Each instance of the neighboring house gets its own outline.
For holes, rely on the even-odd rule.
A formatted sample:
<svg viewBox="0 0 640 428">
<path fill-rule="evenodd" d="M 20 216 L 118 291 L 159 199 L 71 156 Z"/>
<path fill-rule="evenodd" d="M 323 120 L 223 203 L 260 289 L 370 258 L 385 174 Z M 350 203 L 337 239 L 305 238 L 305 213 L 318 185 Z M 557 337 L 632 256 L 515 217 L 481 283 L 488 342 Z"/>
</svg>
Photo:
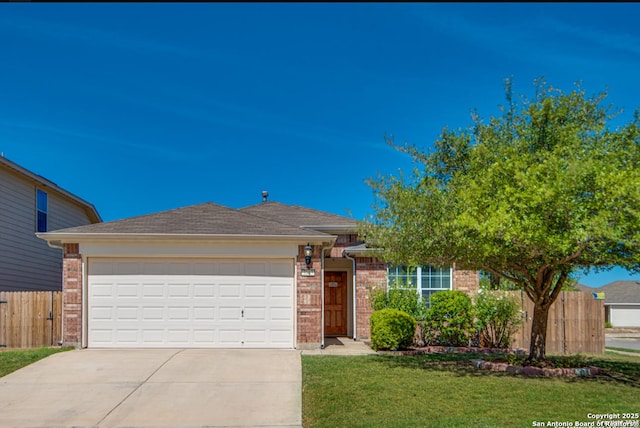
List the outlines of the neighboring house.
<svg viewBox="0 0 640 428">
<path fill-rule="evenodd" d="M 62 290 L 62 252 L 60 248 L 52 248 L 34 234 L 40 232 L 100 222 L 101 218 L 93 205 L 59 187 L 54 183 L 0 156 L 0 291 Z"/>
<path fill-rule="evenodd" d="M 599 288 L 591 289 L 592 293 L 604 293 L 605 321 L 609 322 L 613 327 L 640 327 L 640 281 L 616 281 Z"/>
<path fill-rule="evenodd" d="M 373 286 L 387 286 L 388 265 L 375 257 L 375 252 L 357 240 L 356 220 L 298 206 L 267 202 L 239 209 L 208 203 L 122 220 L 77 227 L 37 234 L 52 245 L 64 247 L 63 344 L 81 347 L 123 347 L 318 348 L 323 346 L 325 336 L 347 336 L 356 339 L 369 339 L 370 291 Z M 425 296 L 437 289 L 461 289 L 471 293 L 478 288 L 478 272 L 439 269 L 434 276 L 426 266 L 415 280 Z"/>
</svg>

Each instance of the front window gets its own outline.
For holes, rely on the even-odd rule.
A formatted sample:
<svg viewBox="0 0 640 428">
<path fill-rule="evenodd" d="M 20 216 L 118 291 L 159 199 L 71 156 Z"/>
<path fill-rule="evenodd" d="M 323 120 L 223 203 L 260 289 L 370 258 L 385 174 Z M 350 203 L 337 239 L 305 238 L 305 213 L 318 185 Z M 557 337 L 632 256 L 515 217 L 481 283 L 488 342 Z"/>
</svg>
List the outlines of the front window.
<svg viewBox="0 0 640 428">
<path fill-rule="evenodd" d="M 392 288 L 413 289 L 421 295 L 425 303 L 429 308 L 431 296 L 435 293 L 440 291 L 452 289 L 451 276 L 451 268 L 448 267 L 438 268 L 427 265 L 417 267 L 397 266 L 390 266 L 388 269 L 388 287 Z"/>
<path fill-rule="evenodd" d="M 47 232 L 47 218 L 48 214 L 47 193 L 41 190 L 37 190 L 36 201 L 36 208 L 37 216 L 36 220 L 37 224 L 37 232 Z"/>
</svg>

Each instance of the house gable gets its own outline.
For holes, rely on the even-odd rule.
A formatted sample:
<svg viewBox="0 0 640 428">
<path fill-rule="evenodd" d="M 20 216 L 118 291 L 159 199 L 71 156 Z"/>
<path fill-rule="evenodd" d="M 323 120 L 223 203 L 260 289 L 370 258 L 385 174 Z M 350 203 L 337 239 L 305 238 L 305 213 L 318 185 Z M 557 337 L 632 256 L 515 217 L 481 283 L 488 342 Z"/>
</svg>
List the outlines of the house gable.
<svg viewBox="0 0 640 428">
<path fill-rule="evenodd" d="M 56 229 L 95 222 L 102 220 L 93 206 L 44 178 L 37 175 L 0 156 L 0 290 L 10 291 L 31 290 L 61 290 L 62 252 L 58 249 L 49 247 L 47 243 L 37 238 L 35 234 L 39 223 L 48 230 Z M 38 206 L 38 194 L 40 194 L 40 206 Z M 38 208 L 40 208 L 40 219 L 38 220 Z"/>
</svg>

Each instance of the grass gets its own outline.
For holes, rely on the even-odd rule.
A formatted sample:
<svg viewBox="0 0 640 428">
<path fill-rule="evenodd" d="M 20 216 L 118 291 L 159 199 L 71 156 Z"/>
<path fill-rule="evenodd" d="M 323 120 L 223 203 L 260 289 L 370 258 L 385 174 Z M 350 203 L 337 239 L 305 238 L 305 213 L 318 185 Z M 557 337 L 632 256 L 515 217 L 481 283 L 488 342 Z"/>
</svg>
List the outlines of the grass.
<svg viewBox="0 0 640 428">
<path fill-rule="evenodd" d="M 60 352 L 69 350 L 73 348 L 38 348 L 34 349 L 24 349 L 8 350 L 0 352 L 0 378 L 23 367 L 33 363 L 50 355 Z"/>
<path fill-rule="evenodd" d="M 640 354 L 640 350 L 634 349 L 623 348 L 613 347 L 607 347 L 606 350 L 622 351 L 624 352 L 635 353 Z"/>
<path fill-rule="evenodd" d="M 473 369 L 469 361 L 486 356 L 464 354 L 430 354 L 413 356 L 397 356 L 385 355 L 354 357 L 326 356 L 303 356 L 303 423 L 304 427 L 462 427 L 532 427 L 534 421 L 576 421 L 591 422 L 587 414 L 638 412 L 638 397 L 640 393 L 640 360 L 634 356 L 614 355 L 584 357 L 592 364 L 600 366 L 607 374 L 594 378 L 529 378 Z"/>
</svg>

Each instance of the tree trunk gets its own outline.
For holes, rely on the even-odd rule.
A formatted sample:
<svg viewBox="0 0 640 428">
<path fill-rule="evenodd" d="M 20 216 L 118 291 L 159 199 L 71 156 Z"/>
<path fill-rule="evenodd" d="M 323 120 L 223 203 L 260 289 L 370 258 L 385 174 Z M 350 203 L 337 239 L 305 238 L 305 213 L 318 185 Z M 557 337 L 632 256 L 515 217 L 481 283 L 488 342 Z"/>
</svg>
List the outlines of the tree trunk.
<svg viewBox="0 0 640 428">
<path fill-rule="evenodd" d="M 546 303 L 534 302 L 534 309 L 531 332 L 531 340 L 528 360 L 529 362 L 536 361 L 543 361 L 546 357 L 546 337 L 548 316 L 550 305 Z"/>
</svg>

